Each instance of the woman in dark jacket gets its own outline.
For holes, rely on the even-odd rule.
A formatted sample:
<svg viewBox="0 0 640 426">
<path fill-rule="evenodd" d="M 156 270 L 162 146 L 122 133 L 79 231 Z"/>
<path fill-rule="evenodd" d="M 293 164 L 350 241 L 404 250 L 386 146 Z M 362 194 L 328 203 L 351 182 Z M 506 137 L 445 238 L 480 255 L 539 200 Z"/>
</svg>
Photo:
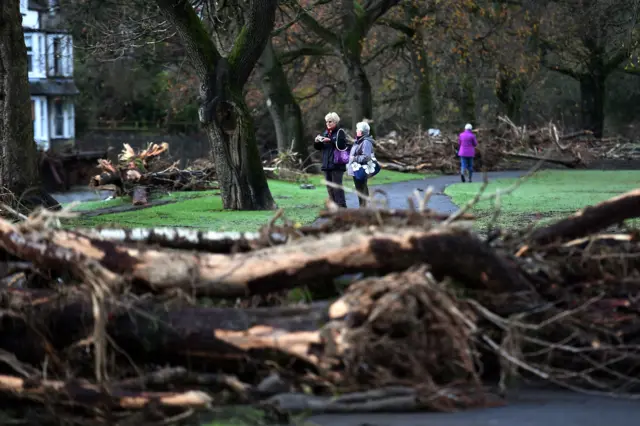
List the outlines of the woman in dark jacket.
<svg viewBox="0 0 640 426">
<path fill-rule="evenodd" d="M 343 175 L 346 170 L 346 164 L 334 164 L 334 151 L 338 150 L 343 151 L 348 149 L 345 130 L 340 127 L 340 119 L 336 112 L 330 112 L 325 118 L 327 128 L 323 134 L 317 136 L 314 142 L 314 148 L 322 152 L 322 165 L 321 170 L 324 172 L 326 181 L 342 186 Z M 346 208 L 346 202 L 344 190 L 327 186 L 327 189 L 330 199 L 340 207 Z"/>
</svg>

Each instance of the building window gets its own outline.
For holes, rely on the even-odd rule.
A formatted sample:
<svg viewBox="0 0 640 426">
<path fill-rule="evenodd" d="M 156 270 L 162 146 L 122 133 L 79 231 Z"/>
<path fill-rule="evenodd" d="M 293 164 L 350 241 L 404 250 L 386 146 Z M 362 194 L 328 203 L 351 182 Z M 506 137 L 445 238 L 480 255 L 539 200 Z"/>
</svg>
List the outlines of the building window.
<svg viewBox="0 0 640 426">
<path fill-rule="evenodd" d="M 27 50 L 27 54 L 28 72 L 33 72 L 34 68 L 34 59 L 33 42 L 33 38 L 31 34 L 25 34 L 25 42 Z"/>
<path fill-rule="evenodd" d="M 59 7 L 59 0 L 49 0 L 49 12 L 50 14 L 54 14 L 58 11 Z"/>
<path fill-rule="evenodd" d="M 59 76 L 62 72 L 62 59 L 61 42 L 61 38 L 54 38 L 53 42 L 54 70 L 54 75 Z"/>
<path fill-rule="evenodd" d="M 65 121 L 63 103 L 59 97 L 54 100 L 54 114 L 53 133 L 55 137 L 64 137 L 64 127 Z"/>
</svg>

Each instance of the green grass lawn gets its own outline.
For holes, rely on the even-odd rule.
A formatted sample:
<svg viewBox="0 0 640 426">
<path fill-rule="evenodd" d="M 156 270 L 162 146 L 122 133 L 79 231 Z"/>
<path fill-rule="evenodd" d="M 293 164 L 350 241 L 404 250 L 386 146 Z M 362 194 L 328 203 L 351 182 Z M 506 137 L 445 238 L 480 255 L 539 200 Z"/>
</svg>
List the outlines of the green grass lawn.
<svg viewBox="0 0 640 426">
<path fill-rule="evenodd" d="M 499 225 L 508 229 L 520 228 L 537 221 L 541 224 L 566 216 L 585 206 L 595 204 L 619 194 L 640 186 L 640 171 L 566 171 L 549 170 L 538 172 L 510 194 L 500 198 L 500 215 L 498 219 Z M 445 193 L 450 196 L 455 204 L 461 207 L 474 197 L 483 183 L 471 183 L 451 185 L 445 189 Z M 495 201 L 488 200 L 478 203 L 471 211 L 479 217 L 477 225 L 478 229 L 485 229 L 491 220 L 495 207 Z M 485 195 L 494 193 L 498 190 L 504 190 L 515 182 L 515 178 L 491 181 L 485 191 Z"/>
<path fill-rule="evenodd" d="M 215 230 L 254 231 L 267 222 L 273 215 L 275 211 L 226 211 L 222 209 L 222 203 L 218 191 L 191 192 L 175 193 L 162 196 L 156 199 L 177 200 L 173 203 L 134 211 L 108 214 L 91 217 L 79 217 L 65 222 L 69 226 L 91 227 L 95 226 L 126 227 L 180 226 Z M 309 182 L 315 185 L 315 189 L 300 189 L 300 184 L 274 180 L 269 180 L 269 186 L 278 207 L 285 209 L 285 215 L 287 219 L 304 224 L 312 222 L 323 205 L 327 197 L 326 187 L 321 183 L 322 177 L 313 175 Z M 402 173 L 384 170 L 371 183 L 376 185 L 424 178 L 432 175 Z M 75 207 L 74 211 L 85 211 L 130 204 L 130 198 L 123 198 L 114 200 L 85 202 Z M 353 182 L 345 175 L 345 186 L 353 189 Z"/>
</svg>

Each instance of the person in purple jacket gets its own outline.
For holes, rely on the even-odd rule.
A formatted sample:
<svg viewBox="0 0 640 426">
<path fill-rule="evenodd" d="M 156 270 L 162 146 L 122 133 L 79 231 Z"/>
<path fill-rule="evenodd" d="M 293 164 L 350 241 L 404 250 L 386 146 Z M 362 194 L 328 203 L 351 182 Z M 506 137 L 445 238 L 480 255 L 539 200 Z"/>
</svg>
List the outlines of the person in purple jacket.
<svg viewBox="0 0 640 426">
<path fill-rule="evenodd" d="M 466 182 L 465 175 L 465 170 L 468 174 L 469 182 L 472 182 L 473 168 L 473 162 L 475 155 L 475 148 L 477 145 L 477 140 L 475 134 L 473 133 L 471 124 L 466 124 L 464 132 L 460 133 L 459 138 L 459 145 L 460 145 L 458 153 L 461 161 L 461 178 L 462 182 Z"/>
</svg>

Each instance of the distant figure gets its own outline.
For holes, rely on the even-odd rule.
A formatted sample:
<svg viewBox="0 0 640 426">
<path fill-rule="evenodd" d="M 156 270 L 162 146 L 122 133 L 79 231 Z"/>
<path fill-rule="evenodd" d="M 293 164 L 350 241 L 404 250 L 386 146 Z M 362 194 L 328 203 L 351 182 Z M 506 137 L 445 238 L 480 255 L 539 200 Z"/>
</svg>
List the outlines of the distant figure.
<svg viewBox="0 0 640 426">
<path fill-rule="evenodd" d="M 364 122 L 359 122 L 356 126 L 356 139 L 351 149 L 349 160 L 347 167 L 348 174 L 353 177 L 355 188 L 358 193 L 368 197 L 369 196 L 368 179 L 365 174 L 363 179 L 357 179 L 354 175 L 354 163 L 362 166 L 366 165 L 373 158 L 373 141 L 370 136 L 370 127 L 368 123 Z M 367 204 L 367 199 L 358 195 L 359 206 L 364 208 Z"/>
<path fill-rule="evenodd" d="M 460 133 L 459 138 L 459 145 L 460 145 L 458 153 L 461 161 L 461 181 L 466 183 L 465 171 L 468 175 L 469 182 L 472 182 L 473 168 L 473 162 L 475 155 L 475 148 L 477 145 L 477 140 L 475 134 L 473 133 L 471 124 L 466 124 L 464 132 Z"/>
<path fill-rule="evenodd" d="M 325 116 L 326 128 L 322 135 L 318 135 L 315 139 L 314 144 L 314 148 L 322 152 L 322 163 L 321 170 L 324 172 L 326 181 L 342 186 L 343 177 L 348 159 L 347 142 L 345 130 L 340 127 L 340 117 L 334 112 L 330 112 Z M 345 194 L 343 189 L 333 188 L 327 185 L 328 194 L 330 199 L 340 207 L 346 208 L 346 201 Z"/>
</svg>

